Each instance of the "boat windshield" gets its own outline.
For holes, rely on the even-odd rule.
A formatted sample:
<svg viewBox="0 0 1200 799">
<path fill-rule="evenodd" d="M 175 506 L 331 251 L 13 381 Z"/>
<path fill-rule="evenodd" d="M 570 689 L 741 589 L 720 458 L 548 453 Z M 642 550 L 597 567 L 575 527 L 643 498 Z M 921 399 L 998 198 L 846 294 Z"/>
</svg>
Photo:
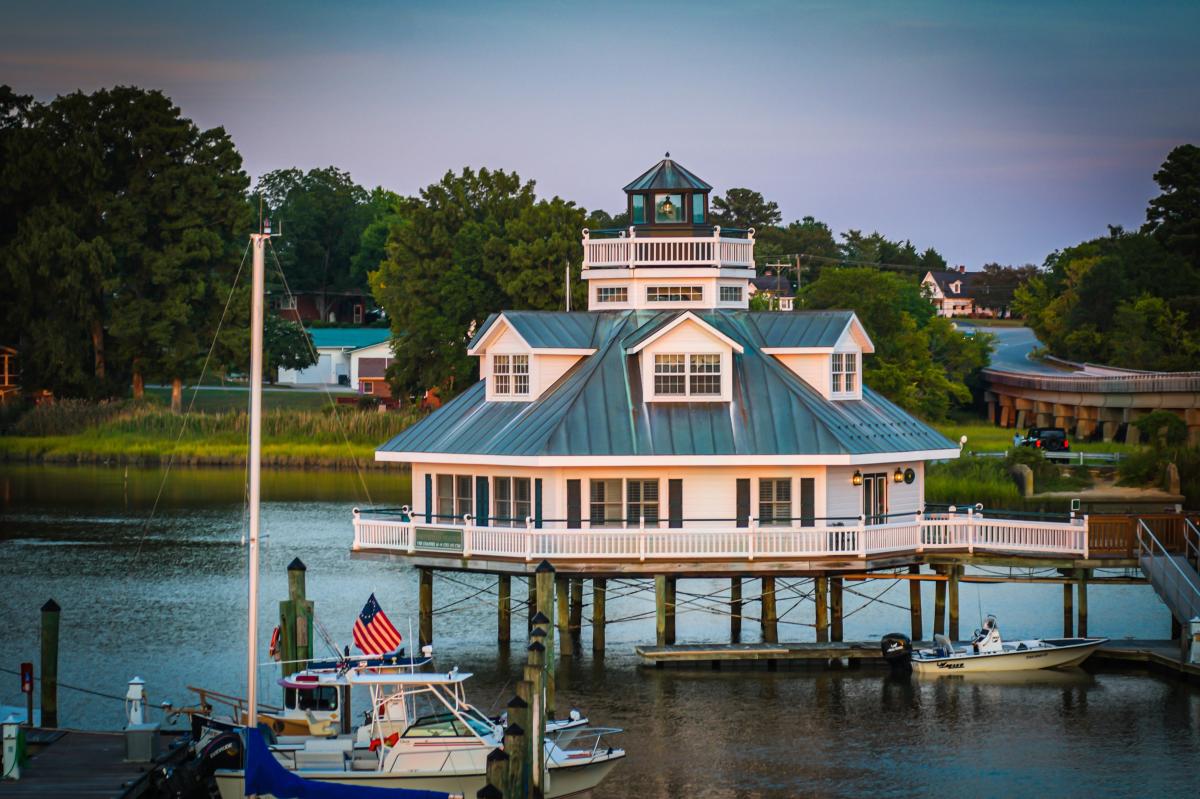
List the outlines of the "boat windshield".
<svg viewBox="0 0 1200 799">
<path fill-rule="evenodd" d="M 338 691 L 336 686 L 321 686 L 306 689 L 285 688 L 285 706 L 290 709 L 330 711 L 336 710 L 338 706 Z"/>
<path fill-rule="evenodd" d="M 474 733 L 481 736 L 487 735 L 492 732 L 485 723 L 480 720 L 469 717 L 461 718 L 449 713 L 439 713 L 420 717 L 405 730 L 402 737 L 409 738 L 432 737 L 470 737 Z"/>
</svg>

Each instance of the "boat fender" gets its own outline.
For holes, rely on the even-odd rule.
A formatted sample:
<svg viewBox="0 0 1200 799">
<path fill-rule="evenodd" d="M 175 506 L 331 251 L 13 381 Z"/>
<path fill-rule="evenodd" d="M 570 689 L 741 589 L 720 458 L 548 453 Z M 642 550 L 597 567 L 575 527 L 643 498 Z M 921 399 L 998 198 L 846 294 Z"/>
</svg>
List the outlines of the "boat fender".
<svg viewBox="0 0 1200 799">
<path fill-rule="evenodd" d="M 912 643 L 909 637 L 901 633 L 890 633 L 881 638 L 881 649 L 883 658 L 894 672 L 911 672 Z"/>
</svg>

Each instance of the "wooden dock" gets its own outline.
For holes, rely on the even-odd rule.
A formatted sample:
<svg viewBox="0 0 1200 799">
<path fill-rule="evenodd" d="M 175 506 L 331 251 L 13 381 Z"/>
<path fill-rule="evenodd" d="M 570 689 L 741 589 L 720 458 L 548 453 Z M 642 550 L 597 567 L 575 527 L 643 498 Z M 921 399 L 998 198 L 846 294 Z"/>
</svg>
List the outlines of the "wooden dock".
<svg viewBox="0 0 1200 799">
<path fill-rule="evenodd" d="M 660 668 L 667 666 L 720 668 L 724 665 L 752 667 L 760 664 L 772 668 L 785 663 L 819 666 L 835 662 L 884 664 L 879 641 L 855 642 L 711 644 L 681 644 L 661 646 L 638 645 L 635 650 L 642 665 Z M 1189 680 L 1200 680 L 1200 667 L 1182 662 L 1179 641 L 1155 640 L 1110 641 L 1089 658 L 1088 664 L 1141 664 L 1159 672 Z M 913 643 L 914 648 L 931 647 L 933 642 L 918 641 Z M 955 647 L 970 647 L 969 642 L 959 642 Z"/>
<path fill-rule="evenodd" d="M 155 794 L 156 786 L 152 778 L 154 772 L 163 766 L 181 759 L 186 751 L 185 747 L 170 748 L 170 743 L 176 740 L 176 735 L 164 735 L 161 742 L 163 754 L 153 763 L 133 763 L 125 761 L 125 738 L 122 732 L 93 732 L 53 730 L 34 728 L 26 731 L 29 758 L 27 764 L 21 768 L 21 779 L 0 781 L 0 797 L 38 797 L 42 799 L 69 799 L 73 797 L 107 797 L 123 799 L 134 799 Z"/>
</svg>

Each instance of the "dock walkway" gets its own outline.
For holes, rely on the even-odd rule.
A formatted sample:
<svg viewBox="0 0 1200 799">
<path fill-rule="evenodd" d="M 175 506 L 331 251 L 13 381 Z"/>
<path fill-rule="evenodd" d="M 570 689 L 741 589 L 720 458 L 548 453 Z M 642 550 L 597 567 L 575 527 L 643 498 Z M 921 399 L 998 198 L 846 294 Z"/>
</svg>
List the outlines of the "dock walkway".
<svg viewBox="0 0 1200 799">
<path fill-rule="evenodd" d="M 154 763 L 133 763 L 125 761 L 125 740 L 122 732 L 65 731 L 35 728 L 27 731 L 29 758 L 27 764 L 21 768 L 21 779 L 0 781 L 0 797 L 38 797 L 42 799 L 68 799 L 72 797 L 103 797 L 130 799 L 152 795 L 153 787 L 150 775 L 154 770 L 182 753 L 182 749 L 168 750 L 169 738 L 162 739 L 164 756 Z"/>
</svg>

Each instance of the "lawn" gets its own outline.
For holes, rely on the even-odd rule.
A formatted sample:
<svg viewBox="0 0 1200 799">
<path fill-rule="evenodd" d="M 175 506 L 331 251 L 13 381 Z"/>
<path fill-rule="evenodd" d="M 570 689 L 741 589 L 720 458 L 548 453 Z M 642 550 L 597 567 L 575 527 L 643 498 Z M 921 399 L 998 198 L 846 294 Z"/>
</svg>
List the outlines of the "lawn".
<svg viewBox="0 0 1200 799">
<path fill-rule="evenodd" d="M 952 421 L 933 425 L 941 433 L 957 444 L 962 434 L 967 436 L 966 450 L 986 452 L 1009 450 L 1012 446 L 1015 430 L 997 427 L 983 422 L 972 422 Z M 1136 451 L 1136 447 L 1120 443 L 1099 441 L 1095 442 L 1080 441 L 1070 438 L 1071 451 L 1096 452 L 1110 453 L 1115 452 L 1128 453 Z"/>
<path fill-rule="evenodd" d="M 243 387 L 204 387 L 195 392 L 192 386 L 183 391 L 183 404 L 185 409 L 193 402 L 192 395 L 196 394 L 192 410 L 202 412 L 244 411 L 248 409 L 249 397 L 248 389 Z M 263 393 L 263 410 L 285 409 L 290 410 L 320 410 L 332 404 L 330 398 L 324 391 L 305 389 L 268 387 Z M 154 402 L 169 406 L 171 395 L 171 388 L 149 387 L 145 390 L 146 396 Z M 343 392 L 340 396 L 348 396 Z"/>
</svg>

